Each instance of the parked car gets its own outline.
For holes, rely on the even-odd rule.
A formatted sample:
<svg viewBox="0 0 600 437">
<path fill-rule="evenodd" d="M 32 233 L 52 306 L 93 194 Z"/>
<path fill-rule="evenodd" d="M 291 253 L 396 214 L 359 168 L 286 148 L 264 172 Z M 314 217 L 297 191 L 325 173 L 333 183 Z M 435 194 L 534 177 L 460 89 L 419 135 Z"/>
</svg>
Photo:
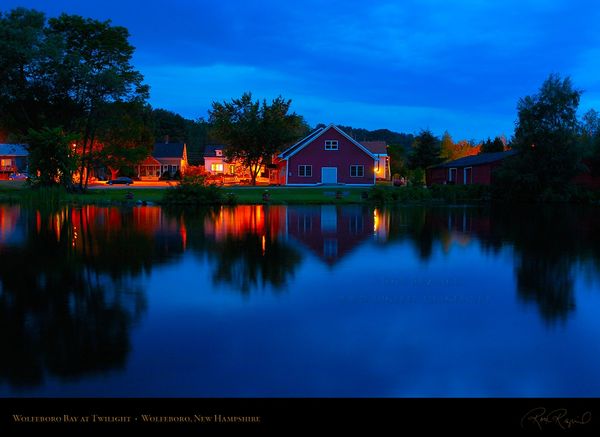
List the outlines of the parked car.
<svg viewBox="0 0 600 437">
<path fill-rule="evenodd" d="M 28 174 L 26 173 L 14 173 L 9 176 L 9 179 L 14 180 L 25 180 L 28 178 Z"/>
<path fill-rule="evenodd" d="M 128 185 L 133 184 L 133 180 L 131 178 L 127 177 L 117 177 L 119 178 L 113 179 L 108 181 L 107 184 L 111 185 L 116 184 L 123 184 Z"/>
</svg>

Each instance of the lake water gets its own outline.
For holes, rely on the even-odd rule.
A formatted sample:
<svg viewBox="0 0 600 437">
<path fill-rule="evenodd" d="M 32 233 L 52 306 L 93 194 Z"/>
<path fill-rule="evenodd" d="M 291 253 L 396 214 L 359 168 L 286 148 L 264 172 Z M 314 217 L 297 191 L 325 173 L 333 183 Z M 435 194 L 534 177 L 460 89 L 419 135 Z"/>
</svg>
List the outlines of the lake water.
<svg viewBox="0 0 600 437">
<path fill-rule="evenodd" d="M 202 210 L 171 211 L 151 206 L 122 208 L 89 206 L 45 211 L 0 204 L 0 396 L 264 397 L 325 396 L 381 397 L 462 396 L 600 396 L 600 208 L 550 207 L 423 207 L 375 208 L 364 206 L 242 206 Z"/>
</svg>

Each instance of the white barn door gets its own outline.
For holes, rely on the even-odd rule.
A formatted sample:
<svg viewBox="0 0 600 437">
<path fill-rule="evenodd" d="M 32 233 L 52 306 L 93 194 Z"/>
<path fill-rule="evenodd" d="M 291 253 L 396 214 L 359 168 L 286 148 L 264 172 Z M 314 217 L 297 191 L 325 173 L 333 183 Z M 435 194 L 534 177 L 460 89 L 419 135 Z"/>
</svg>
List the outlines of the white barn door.
<svg viewBox="0 0 600 437">
<path fill-rule="evenodd" d="M 337 168 L 335 167 L 322 167 L 322 175 L 321 182 L 324 184 L 337 184 Z"/>
</svg>

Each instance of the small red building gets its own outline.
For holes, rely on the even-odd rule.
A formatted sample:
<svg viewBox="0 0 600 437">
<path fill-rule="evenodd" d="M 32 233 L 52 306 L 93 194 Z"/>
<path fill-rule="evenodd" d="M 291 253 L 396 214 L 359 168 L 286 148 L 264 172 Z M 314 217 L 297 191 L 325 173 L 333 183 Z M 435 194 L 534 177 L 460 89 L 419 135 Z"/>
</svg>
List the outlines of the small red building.
<svg viewBox="0 0 600 437">
<path fill-rule="evenodd" d="M 465 157 L 427 168 L 426 173 L 426 182 L 428 186 L 435 184 L 452 184 L 461 185 L 474 184 L 491 185 L 493 178 L 493 170 L 500 166 L 503 160 L 508 157 L 515 155 L 516 151 L 510 150 L 510 151 L 491 153 L 487 153 Z"/>
<path fill-rule="evenodd" d="M 585 167 L 585 171 L 580 172 L 572 181 L 575 184 L 591 190 L 600 190 L 600 161 L 591 159 L 587 159 L 583 159 L 582 163 Z"/>
<path fill-rule="evenodd" d="M 283 152 L 278 156 L 277 169 L 277 179 L 280 184 L 291 185 L 301 185 L 340 184 L 363 186 L 375 184 L 377 157 L 363 145 L 353 139 L 336 126 L 331 125 L 316 130 Z"/>
</svg>

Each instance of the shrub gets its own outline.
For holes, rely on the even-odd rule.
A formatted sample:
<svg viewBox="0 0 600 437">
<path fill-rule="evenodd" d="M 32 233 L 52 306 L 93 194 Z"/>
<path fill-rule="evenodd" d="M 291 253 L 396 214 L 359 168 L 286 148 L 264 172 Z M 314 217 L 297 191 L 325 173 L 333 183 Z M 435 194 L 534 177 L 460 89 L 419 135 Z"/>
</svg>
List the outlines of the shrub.
<svg viewBox="0 0 600 437">
<path fill-rule="evenodd" d="M 199 205 L 222 204 L 225 200 L 230 201 L 229 197 L 226 200 L 221 188 L 214 184 L 207 184 L 205 176 L 200 174 L 193 174 L 191 175 L 185 175 L 175 187 L 167 189 L 163 198 L 163 202 L 167 204 L 186 204 Z"/>
<path fill-rule="evenodd" d="M 412 186 L 416 186 L 421 187 L 425 184 L 425 171 L 421 168 L 415 168 L 410 174 L 409 178 L 409 182 Z"/>
<path fill-rule="evenodd" d="M 383 187 L 379 186 L 374 186 L 370 191 L 368 198 L 377 203 L 383 203 L 391 197 L 388 191 L 388 190 Z"/>
</svg>

